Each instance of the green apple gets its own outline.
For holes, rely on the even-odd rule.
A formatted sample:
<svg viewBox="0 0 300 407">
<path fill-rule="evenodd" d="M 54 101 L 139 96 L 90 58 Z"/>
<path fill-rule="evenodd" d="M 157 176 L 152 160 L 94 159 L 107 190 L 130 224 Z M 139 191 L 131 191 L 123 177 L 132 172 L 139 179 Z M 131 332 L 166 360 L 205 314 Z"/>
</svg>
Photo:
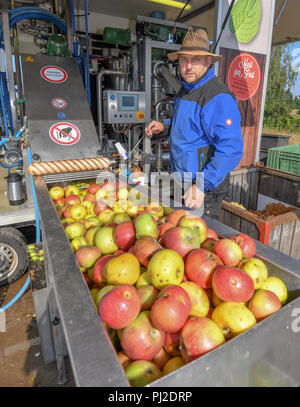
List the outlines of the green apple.
<svg viewBox="0 0 300 407">
<path fill-rule="evenodd" d="M 115 214 L 112 209 L 103 209 L 98 216 L 99 220 L 105 225 L 111 224 L 113 221 Z"/>
<path fill-rule="evenodd" d="M 128 221 L 131 221 L 131 217 L 126 213 L 119 213 L 115 215 L 113 219 L 113 223 L 118 224 Z"/>
<path fill-rule="evenodd" d="M 100 226 L 92 226 L 94 227 L 90 227 L 85 233 L 84 236 L 89 246 L 94 246 L 94 240 L 96 232 L 100 229 Z"/>
<path fill-rule="evenodd" d="M 206 240 L 207 236 L 207 229 L 208 229 L 205 221 L 200 217 L 194 217 L 196 218 L 189 217 L 185 217 L 180 220 L 179 225 L 180 226 L 187 227 L 192 229 L 197 232 L 200 238 L 200 243 L 202 243 Z"/>
<path fill-rule="evenodd" d="M 85 230 L 85 229 L 84 225 L 80 222 L 74 222 L 69 225 L 65 227 L 65 231 L 68 238 L 71 240 L 76 238 L 82 236 Z"/>
<path fill-rule="evenodd" d="M 50 189 L 49 193 L 52 199 L 52 200 L 56 200 L 60 198 L 64 197 L 64 191 L 62 187 L 58 186 L 55 186 Z"/>
<path fill-rule="evenodd" d="M 74 204 L 70 209 L 71 217 L 76 221 L 85 218 L 87 215 L 87 211 L 86 207 L 81 204 Z"/>
<path fill-rule="evenodd" d="M 70 243 L 72 249 L 74 253 L 81 247 L 86 246 L 88 245 L 84 237 L 83 236 L 79 236 L 79 237 L 72 239 Z"/>
<path fill-rule="evenodd" d="M 94 241 L 96 246 L 101 250 L 102 255 L 111 254 L 118 250 L 118 246 L 116 244 L 114 240 L 114 227 L 104 226 L 97 231 L 95 235 Z"/>
<path fill-rule="evenodd" d="M 79 196 L 80 195 L 80 191 L 78 187 L 74 185 L 70 185 L 66 187 L 65 194 L 66 197 L 70 195 L 75 195 Z"/>
<path fill-rule="evenodd" d="M 100 220 L 97 216 L 89 216 L 85 218 L 87 219 L 86 220 L 84 224 L 85 228 L 88 229 L 95 226 L 102 226 L 102 222 Z"/>
<path fill-rule="evenodd" d="M 157 224 L 150 213 L 143 213 L 138 215 L 137 216 L 135 221 L 136 237 L 138 239 L 143 236 L 150 236 L 154 238 L 155 239 L 159 238 L 158 237 L 159 232 Z"/>
</svg>

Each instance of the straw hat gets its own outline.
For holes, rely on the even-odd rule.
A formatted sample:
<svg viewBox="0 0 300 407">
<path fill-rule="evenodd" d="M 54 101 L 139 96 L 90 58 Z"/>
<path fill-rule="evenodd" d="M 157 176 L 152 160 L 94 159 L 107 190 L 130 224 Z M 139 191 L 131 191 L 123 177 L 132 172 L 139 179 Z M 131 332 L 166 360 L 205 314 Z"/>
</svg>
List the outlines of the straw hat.
<svg viewBox="0 0 300 407">
<path fill-rule="evenodd" d="M 221 59 L 221 55 L 213 54 L 215 53 L 210 52 L 209 40 L 206 31 L 203 29 L 199 29 L 193 30 L 190 26 L 186 34 L 179 50 L 168 54 L 168 58 L 171 60 L 176 60 L 181 55 L 208 55 L 214 58 L 212 62 L 216 62 Z"/>
</svg>

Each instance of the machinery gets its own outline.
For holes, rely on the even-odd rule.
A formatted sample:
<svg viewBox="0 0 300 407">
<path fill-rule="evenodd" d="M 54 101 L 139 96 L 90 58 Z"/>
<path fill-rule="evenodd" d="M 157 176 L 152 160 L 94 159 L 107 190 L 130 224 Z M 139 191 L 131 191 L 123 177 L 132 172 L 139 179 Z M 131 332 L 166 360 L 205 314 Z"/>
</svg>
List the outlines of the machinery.
<svg viewBox="0 0 300 407">
<path fill-rule="evenodd" d="M 52 13 L 42 13 L 43 17 L 59 28 L 66 41 L 57 40 L 52 35 L 50 46 L 45 46 L 51 31 L 40 34 L 39 27 L 23 26 L 29 32 L 34 32 L 34 39 L 48 52 L 41 55 L 21 54 L 19 67 L 22 71 L 18 85 L 18 103 L 10 103 L 11 116 L 5 126 L 7 133 L 0 143 L 4 146 L 4 160 L 8 170 L 15 168 L 15 175 L 7 174 L 9 201 L 14 205 L 20 205 L 19 211 L 0 214 L 0 265 L 0 285 L 13 281 L 26 271 L 26 245 L 23 253 L 15 253 L 11 228 L 34 226 L 40 229 L 45 256 L 45 267 L 31 282 L 42 349 L 45 363 L 57 361 L 58 383 L 66 382 L 64 359 L 68 354 L 77 386 L 108 386 L 129 387 L 128 382 L 103 325 L 99 319 L 87 287 L 47 190 L 54 185 L 64 186 L 71 181 L 84 181 L 114 176 L 119 172 L 127 180 L 135 169 L 141 170 L 141 179 L 131 179 L 133 186 L 143 194 L 163 176 L 169 177 L 170 165 L 167 124 L 173 113 L 173 100 L 179 88 L 176 64 L 167 62 L 166 53 L 178 49 L 188 26 L 170 21 L 140 16 L 136 19 L 136 37 L 126 30 L 106 28 L 101 39 L 92 41 L 92 57 L 85 58 L 85 52 L 91 52 L 82 41 L 74 45 L 74 29 L 69 2 L 66 2 L 66 24 Z M 300 385 L 299 369 L 294 357 L 300 353 L 299 341 L 291 328 L 294 317 L 291 313 L 291 304 L 300 307 L 299 296 L 300 278 L 297 272 L 298 262 L 257 242 L 258 254 L 267 261 L 273 274 L 282 277 L 291 291 L 290 303 L 274 316 L 257 327 L 225 344 L 226 356 L 223 347 L 153 383 L 150 387 L 171 386 L 248 386 L 255 385 L 253 378 L 260 374 L 256 384 L 261 386 L 267 378 L 272 385 Z M 102 168 L 87 167 L 84 171 L 56 171 L 34 176 L 25 169 L 34 164 L 49 168 L 56 162 L 68 164 L 82 160 L 92 161 L 97 158 L 104 160 Z M 8 12 L 6 2 L 1 2 L 7 73 L 11 67 L 10 20 L 16 19 L 17 13 Z M 163 133 L 151 139 L 145 135 L 145 126 L 152 119 L 163 121 L 166 125 Z M 235 231 L 206 217 L 209 226 L 226 237 Z M 15 93 L 15 85 L 12 78 L 8 78 L 11 101 Z M 285 352 L 283 363 L 282 346 L 284 342 L 289 344 Z M 15 239 L 23 239 L 17 231 Z M 17 265 L 11 259 L 17 259 Z"/>
</svg>

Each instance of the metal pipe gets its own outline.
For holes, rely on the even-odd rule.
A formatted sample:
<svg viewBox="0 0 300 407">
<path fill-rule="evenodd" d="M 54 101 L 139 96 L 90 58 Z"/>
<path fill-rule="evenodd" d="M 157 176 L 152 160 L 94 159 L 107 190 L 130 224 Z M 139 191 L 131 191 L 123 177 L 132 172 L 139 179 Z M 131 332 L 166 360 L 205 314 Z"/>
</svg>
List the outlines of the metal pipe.
<svg viewBox="0 0 300 407">
<path fill-rule="evenodd" d="M 18 40 L 17 23 L 13 28 L 14 48 L 15 61 L 16 73 L 16 80 L 18 96 L 18 99 L 23 99 L 23 94 L 21 78 L 21 73 L 19 55 L 19 44 Z M 21 125 L 23 125 L 23 121 L 24 113 L 23 108 L 24 110 L 24 107 L 21 103 L 19 106 L 20 119 Z M 14 0 L 11 0 L 11 9 L 15 9 L 15 4 Z"/>
<path fill-rule="evenodd" d="M 177 93 L 181 87 L 182 86 L 180 82 L 168 68 L 167 64 L 161 63 L 157 64 L 156 63 L 154 70 L 156 75 L 162 78 L 166 81 L 168 82 L 169 86 L 171 86 L 174 90 Z"/>
<path fill-rule="evenodd" d="M 104 136 L 102 124 L 103 119 L 102 116 L 102 79 L 104 75 L 115 75 L 128 76 L 127 72 L 122 71 L 110 70 L 102 70 L 97 73 L 97 108 L 98 130 L 98 136 L 100 148 L 101 151 L 103 147 L 103 142 Z"/>
</svg>

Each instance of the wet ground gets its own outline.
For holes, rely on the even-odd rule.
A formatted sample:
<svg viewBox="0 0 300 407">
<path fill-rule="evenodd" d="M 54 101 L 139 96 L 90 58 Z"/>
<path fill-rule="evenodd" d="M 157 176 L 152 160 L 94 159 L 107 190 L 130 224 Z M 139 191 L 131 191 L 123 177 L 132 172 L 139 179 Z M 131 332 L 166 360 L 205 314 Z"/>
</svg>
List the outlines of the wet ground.
<svg viewBox="0 0 300 407">
<path fill-rule="evenodd" d="M 22 297 L 9 308 L 5 312 L 5 322 L 1 317 L 0 326 L 0 387 L 73 387 L 75 386 L 68 358 L 65 359 L 68 378 L 68 382 L 63 385 L 57 385 L 57 373 L 56 362 L 45 365 L 42 357 L 40 342 L 32 296 L 31 288 L 29 287 Z M 15 297 L 23 286 L 28 276 L 28 272 L 24 276 L 17 281 L 7 286 L 0 287 L 0 307 L 2 307 Z"/>
</svg>

